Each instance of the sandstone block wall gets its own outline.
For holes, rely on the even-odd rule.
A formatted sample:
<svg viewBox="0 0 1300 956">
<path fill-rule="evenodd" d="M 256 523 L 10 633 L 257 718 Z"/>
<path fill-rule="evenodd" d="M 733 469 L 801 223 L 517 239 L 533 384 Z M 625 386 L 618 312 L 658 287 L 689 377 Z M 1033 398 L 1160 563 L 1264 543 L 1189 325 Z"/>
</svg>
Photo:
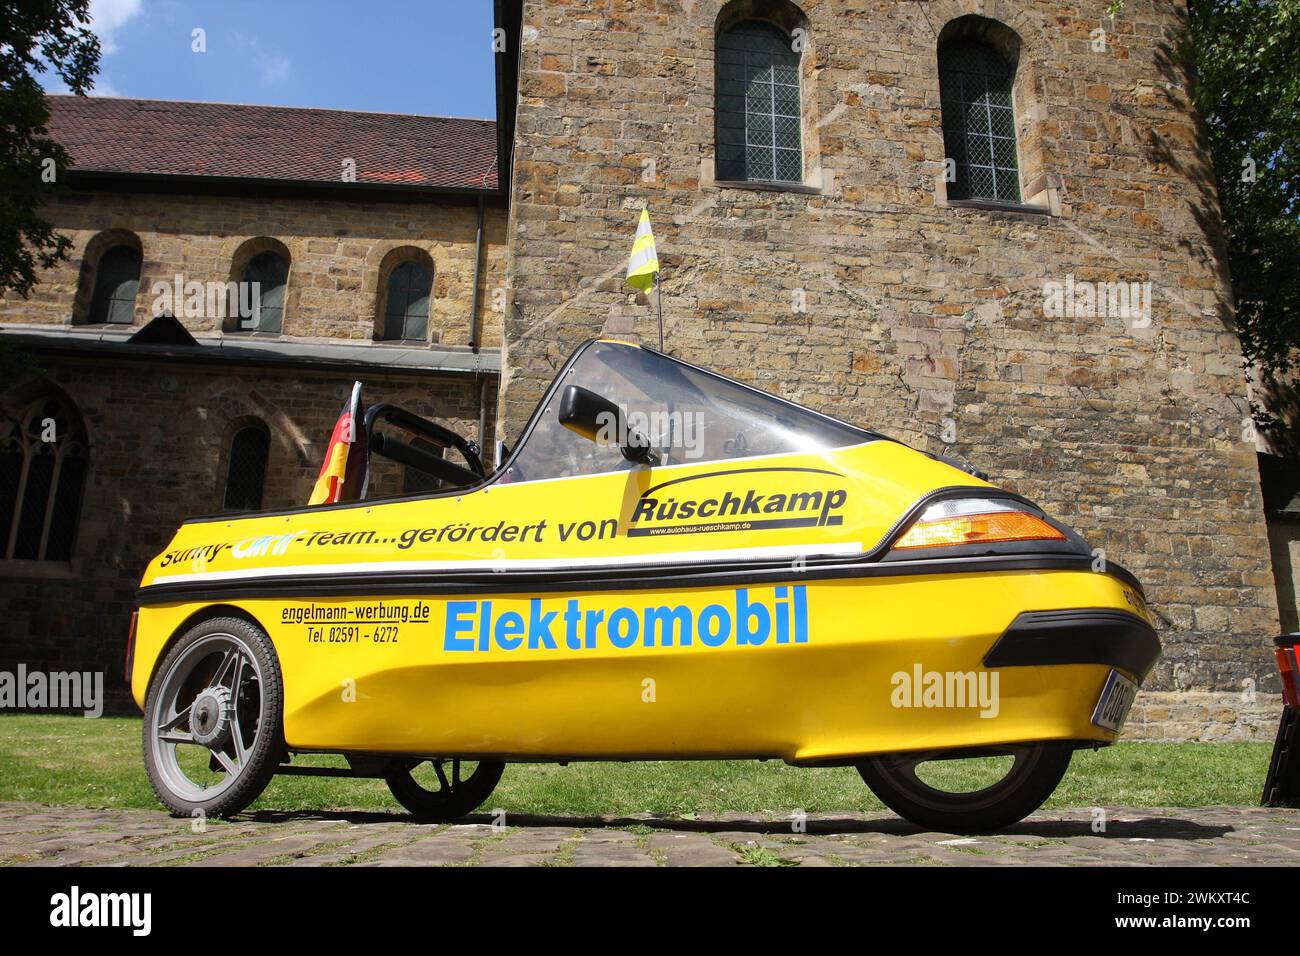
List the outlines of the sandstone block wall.
<svg viewBox="0 0 1300 956">
<path fill-rule="evenodd" d="M 0 561 L 0 670 L 13 672 L 19 662 L 43 671 L 102 670 L 113 710 L 132 708 L 121 672 L 135 591 L 146 563 L 162 550 L 184 517 L 222 511 L 230 443 L 235 432 L 252 418 L 267 424 L 271 437 L 263 505 L 266 510 L 304 505 L 310 496 L 334 423 L 356 376 L 363 380 L 367 402 L 393 401 L 477 441 L 479 428 L 480 384 L 471 377 L 412 376 L 362 371 L 352 375 L 303 370 L 247 370 L 173 363 L 158 365 L 102 359 L 76 360 L 37 356 L 44 378 L 68 394 L 84 418 L 90 446 L 90 465 L 71 562 Z M 377 461 L 372 495 L 401 492 L 401 473 L 394 463 Z M 495 403 L 495 384 L 489 386 L 487 399 Z"/>
<path fill-rule="evenodd" d="M 472 204 L 456 205 L 431 202 L 382 202 L 96 192 L 62 195 L 43 214 L 74 242 L 69 260 L 46 272 L 30 298 L 0 297 L 0 322 L 68 324 L 79 309 L 78 289 L 88 305 L 89 290 L 82 276 L 87 245 L 109 230 L 133 233 L 142 244 L 143 264 L 134 324 L 143 325 L 153 317 L 154 283 L 172 284 L 179 273 L 185 282 L 230 282 L 236 254 L 247 241 L 265 237 L 283 243 L 291 256 L 283 326 L 283 336 L 369 342 L 382 327 L 380 302 L 381 264 L 392 251 L 413 246 L 429 254 L 435 266 L 429 323 L 432 343 L 461 347 L 469 343 L 478 209 Z M 483 345 L 494 347 L 500 342 L 501 298 L 492 292 L 504 285 L 506 212 L 498 205 L 489 205 L 485 217 L 479 313 Z M 186 317 L 178 315 L 194 333 L 221 331 L 220 316 Z"/>
<path fill-rule="evenodd" d="M 808 45 L 804 65 L 806 183 L 797 191 L 718 186 L 714 181 L 714 31 L 721 0 L 526 0 L 509 238 L 511 307 L 507 317 L 500 430 L 512 440 L 559 365 L 580 340 L 604 333 L 656 341 L 654 306 L 624 285 L 623 272 L 639 208 L 649 206 L 664 272 L 664 313 L 670 352 L 932 451 L 946 449 L 990 472 L 996 482 L 1035 499 L 1139 575 L 1161 620 L 1165 654 L 1149 685 L 1161 691 L 1219 693 L 1233 707 L 1243 680 L 1274 693 L 1278 682 L 1268 642 L 1279 625 L 1253 445 L 1243 432 L 1247 406 L 1223 260 L 1216 192 L 1185 75 L 1170 54 L 1182 34 L 1183 6 L 1162 0 L 1130 0 L 1113 22 L 1102 0 L 1073 5 L 995 0 L 805 0 Z M 1047 212 L 999 212 L 948 203 L 935 42 L 945 23 L 967 13 L 995 19 L 1016 32 L 1022 42 L 1016 99 L 1023 196 Z M 1114 317 L 1053 317 L 1044 313 L 1044 283 L 1070 280 L 1151 282 L 1153 308 L 1149 325 Z M 1105 51 L 1093 50 L 1096 29 L 1106 30 Z"/>
</svg>

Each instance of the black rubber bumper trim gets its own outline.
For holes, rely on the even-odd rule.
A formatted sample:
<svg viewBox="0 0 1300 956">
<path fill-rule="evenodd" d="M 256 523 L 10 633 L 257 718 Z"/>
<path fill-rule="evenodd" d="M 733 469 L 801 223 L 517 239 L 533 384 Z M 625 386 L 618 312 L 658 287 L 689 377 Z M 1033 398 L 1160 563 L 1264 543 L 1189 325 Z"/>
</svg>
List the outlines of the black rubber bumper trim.
<svg viewBox="0 0 1300 956">
<path fill-rule="evenodd" d="M 1151 625 L 1135 614 L 1113 609 L 1083 608 L 1060 610 L 1021 612 L 984 657 L 984 666 L 988 668 L 1090 663 L 1103 664 L 1124 670 L 1136 676 L 1139 682 L 1145 679 L 1161 653 L 1160 641 Z"/>
<path fill-rule="evenodd" d="M 137 589 L 136 600 L 139 607 L 167 603 L 245 598 L 372 595 L 504 594 L 579 591 L 673 589 L 857 578 L 1058 570 L 1091 571 L 1092 558 L 1087 555 L 1056 554 L 1028 554 L 871 563 L 859 561 L 819 563 L 809 562 L 803 570 L 793 570 L 791 563 L 720 566 L 701 570 L 682 566 L 490 573 L 451 571 L 320 573 L 311 575 L 236 579 L 216 582 L 158 583 Z M 1136 588 L 1140 588 L 1132 574 L 1113 562 L 1108 563 L 1106 574 Z"/>
</svg>

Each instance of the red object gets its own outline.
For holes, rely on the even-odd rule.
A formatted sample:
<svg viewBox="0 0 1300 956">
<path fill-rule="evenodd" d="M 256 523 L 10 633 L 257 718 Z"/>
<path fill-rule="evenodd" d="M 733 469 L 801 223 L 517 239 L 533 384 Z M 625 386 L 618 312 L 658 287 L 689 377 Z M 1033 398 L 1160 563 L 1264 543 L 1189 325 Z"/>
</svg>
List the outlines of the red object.
<svg viewBox="0 0 1300 956">
<path fill-rule="evenodd" d="M 350 399 L 344 406 L 331 434 L 322 466 L 308 503 L 311 506 L 365 498 L 368 472 L 368 437 L 363 424 L 364 408 L 360 400 L 362 383 L 355 382 Z"/>
<path fill-rule="evenodd" d="M 134 661 L 134 644 L 137 626 L 138 611 L 133 611 L 129 629 L 125 662 L 124 669 L 124 675 L 127 685 L 131 686 Z"/>
<path fill-rule="evenodd" d="M 1293 708 L 1300 707 L 1300 668 L 1297 663 L 1298 658 L 1296 645 L 1284 646 L 1277 646 L 1275 651 L 1281 675 L 1283 696 L 1286 706 Z"/>
<path fill-rule="evenodd" d="M 342 158 L 353 159 L 356 184 L 497 190 L 497 124 L 490 120 L 299 108 L 62 95 L 47 95 L 49 136 L 69 151 L 79 172 L 217 177 L 341 184 Z M 256 143 L 254 150 L 234 145 Z"/>
</svg>

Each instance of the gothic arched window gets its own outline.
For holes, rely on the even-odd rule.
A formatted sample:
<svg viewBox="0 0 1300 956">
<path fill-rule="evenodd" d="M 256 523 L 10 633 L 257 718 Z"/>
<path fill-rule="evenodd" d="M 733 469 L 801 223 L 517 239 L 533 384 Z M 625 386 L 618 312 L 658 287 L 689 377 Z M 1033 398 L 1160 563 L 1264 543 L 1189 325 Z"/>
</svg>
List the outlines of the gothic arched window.
<svg viewBox="0 0 1300 956">
<path fill-rule="evenodd" d="M 48 393 L 15 408 L 2 410 L 0 421 L 0 557 L 8 559 L 66 561 L 71 557 L 88 467 L 88 450 L 84 426 L 76 409 L 64 397 Z"/>
</svg>

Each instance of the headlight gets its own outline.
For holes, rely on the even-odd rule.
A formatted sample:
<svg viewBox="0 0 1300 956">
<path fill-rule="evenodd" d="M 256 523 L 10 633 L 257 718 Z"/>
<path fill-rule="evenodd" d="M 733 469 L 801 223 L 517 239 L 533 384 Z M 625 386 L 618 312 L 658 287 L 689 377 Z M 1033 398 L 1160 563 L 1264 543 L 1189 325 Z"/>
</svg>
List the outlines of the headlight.
<svg viewBox="0 0 1300 956">
<path fill-rule="evenodd" d="M 893 546 L 895 550 L 1030 540 L 1066 540 L 1066 535 L 1043 519 L 1017 502 L 997 499 L 958 499 L 939 502 L 928 507 Z"/>
</svg>

